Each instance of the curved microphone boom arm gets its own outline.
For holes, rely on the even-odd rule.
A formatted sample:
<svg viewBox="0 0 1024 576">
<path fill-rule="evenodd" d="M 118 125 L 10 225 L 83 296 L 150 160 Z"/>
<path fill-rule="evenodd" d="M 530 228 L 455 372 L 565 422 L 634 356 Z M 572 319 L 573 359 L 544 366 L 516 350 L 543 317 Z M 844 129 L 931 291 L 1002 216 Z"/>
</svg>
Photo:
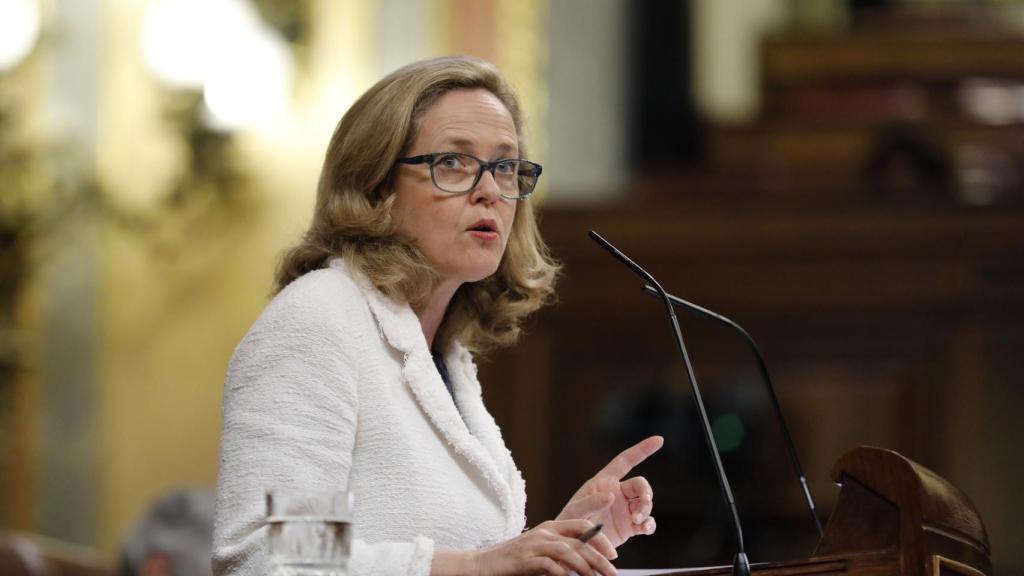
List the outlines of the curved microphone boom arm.
<svg viewBox="0 0 1024 576">
<path fill-rule="evenodd" d="M 705 439 L 712 457 L 720 487 L 730 512 L 738 549 L 734 558 L 732 576 L 751 576 L 750 565 L 745 552 L 744 539 L 737 509 L 728 479 L 715 443 L 710 423 L 702 398 L 674 308 L 668 294 L 652 276 L 593 230 L 588 234 L 592 239 L 655 289 L 666 307 L 678 349 L 681 355 L 699 414 Z"/>
<path fill-rule="evenodd" d="M 778 422 L 784 436 L 793 466 L 801 486 L 807 505 L 816 527 L 820 538 L 823 534 L 823 529 L 795 446 L 778 400 L 762 353 L 752 336 L 739 324 L 724 316 L 668 293 L 667 298 L 672 304 L 725 325 L 741 335 L 752 351 L 757 361 L 759 369 L 766 387 Z M 649 284 L 643 287 L 643 291 L 649 295 L 662 299 L 662 294 L 653 285 Z"/>
</svg>

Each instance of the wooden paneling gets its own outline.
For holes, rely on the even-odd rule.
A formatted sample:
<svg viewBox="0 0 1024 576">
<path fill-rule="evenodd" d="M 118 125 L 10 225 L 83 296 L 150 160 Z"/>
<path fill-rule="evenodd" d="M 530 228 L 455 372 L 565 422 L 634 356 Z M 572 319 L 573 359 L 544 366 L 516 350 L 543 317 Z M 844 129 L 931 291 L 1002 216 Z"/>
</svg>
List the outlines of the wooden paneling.
<svg viewBox="0 0 1024 576">
<path fill-rule="evenodd" d="M 669 291 L 723 313 L 747 327 L 763 347 L 824 518 L 836 496 L 825 474 L 835 456 L 859 442 L 892 447 L 941 471 L 949 470 L 951 440 L 940 424 L 958 410 L 946 400 L 958 388 L 970 385 L 955 368 L 967 352 L 976 368 L 992 361 L 984 349 L 959 350 L 965 331 L 1001 334 L 1006 346 L 1024 346 L 1024 337 L 1014 333 L 1024 314 L 1024 210 L 882 206 L 867 203 L 839 208 L 807 203 L 693 201 L 692 205 L 622 206 L 586 211 L 546 211 L 542 221 L 544 234 L 565 266 L 557 304 L 537 315 L 517 349 L 496 353 L 482 369 L 485 392 L 530 485 L 529 518 L 534 523 L 553 516 L 569 494 L 619 449 L 647 433 L 665 433 L 671 444 L 638 471 L 661 483 L 655 487 L 664 538 L 644 539 L 625 548 L 626 564 L 633 553 L 677 565 L 719 562 L 731 539 L 711 537 L 701 553 L 700 532 L 721 533 L 725 521 L 707 459 L 694 439 L 692 404 L 660 303 L 642 294 L 637 279 L 585 236 L 594 228 L 654 274 Z M 732 335 L 680 314 L 712 417 L 737 412 L 748 429 L 742 448 L 725 457 L 757 560 L 802 557 L 816 540 L 759 381 L 753 377 L 753 362 Z M 784 530 L 791 538 L 772 537 Z"/>
</svg>

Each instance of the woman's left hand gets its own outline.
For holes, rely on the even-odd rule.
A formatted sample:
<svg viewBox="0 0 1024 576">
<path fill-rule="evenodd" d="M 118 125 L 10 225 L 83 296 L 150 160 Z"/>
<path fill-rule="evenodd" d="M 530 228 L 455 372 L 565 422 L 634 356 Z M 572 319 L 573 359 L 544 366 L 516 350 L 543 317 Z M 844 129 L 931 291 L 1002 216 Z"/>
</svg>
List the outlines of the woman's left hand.
<svg viewBox="0 0 1024 576">
<path fill-rule="evenodd" d="M 633 536 L 639 534 L 653 534 L 657 525 L 651 514 L 653 506 L 653 490 L 645 478 L 639 476 L 622 480 L 632 469 L 662 447 L 664 440 L 662 436 L 652 436 L 623 451 L 594 476 L 580 487 L 555 520 L 584 519 L 604 524 L 602 532 L 609 540 L 613 546 L 617 547 Z"/>
</svg>

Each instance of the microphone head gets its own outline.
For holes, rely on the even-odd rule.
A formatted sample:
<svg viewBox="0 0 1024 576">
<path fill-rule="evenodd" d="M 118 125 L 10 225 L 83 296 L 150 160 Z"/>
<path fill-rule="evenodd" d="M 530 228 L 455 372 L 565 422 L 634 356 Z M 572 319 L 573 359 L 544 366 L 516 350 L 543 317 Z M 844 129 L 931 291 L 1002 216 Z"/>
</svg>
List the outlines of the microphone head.
<svg viewBox="0 0 1024 576">
<path fill-rule="evenodd" d="M 647 283 L 660 288 L 660 284 L 645 270 L 606 240 L 595 231 L 591 230 L 587 235 L 617 259 L 624 264 Z"/>
<path fill-rule="evenodd" d="M 597 243 L 603 248 L 613 253 L 616 251 L 613 245 L 592 229 L 588 234 L 589 237 Z"/>
</svg>

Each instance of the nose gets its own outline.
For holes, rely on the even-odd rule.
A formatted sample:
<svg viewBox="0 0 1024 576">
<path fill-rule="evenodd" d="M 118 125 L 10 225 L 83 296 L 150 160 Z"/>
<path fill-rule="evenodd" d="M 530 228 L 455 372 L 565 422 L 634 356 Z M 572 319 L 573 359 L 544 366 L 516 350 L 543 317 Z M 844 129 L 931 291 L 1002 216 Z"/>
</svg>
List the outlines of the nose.
<svg viewBox="0 0 1024 576">
<path fill-rule="evenodd" d="M 496 202 L 501 198 L 500 189 L 491 170 L 484 170 L 477 184 L 471 192 L 471 203 L 482 202 L 488 204 L 492 204 Z"/>
</svg>

